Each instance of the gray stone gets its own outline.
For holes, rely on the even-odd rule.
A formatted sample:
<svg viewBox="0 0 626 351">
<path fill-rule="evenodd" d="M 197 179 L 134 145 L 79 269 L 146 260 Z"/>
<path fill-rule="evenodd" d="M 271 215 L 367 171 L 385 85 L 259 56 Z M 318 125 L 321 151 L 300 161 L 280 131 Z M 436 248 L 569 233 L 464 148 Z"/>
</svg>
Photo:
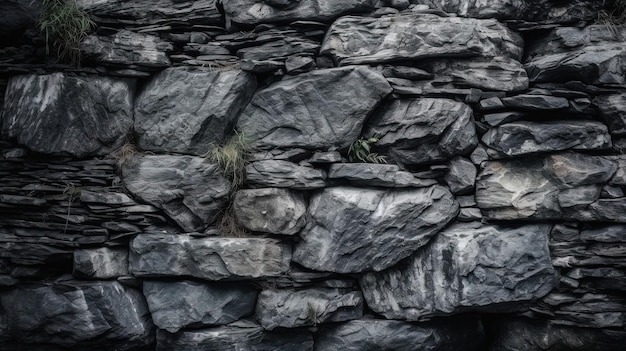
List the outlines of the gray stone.
<svg viewBox="0 0 626 351">
<path fill-rule="evenodd" d="M 285 62 L 285 68 L 288 73 L 299 73 L 309 71 L 315 68 L 316 64 L 314 59 L 310 57 L 306 56 L 301 56 L 297 55 L 293 56 L 287 58 Z"/>
<path fill-rule="evenodd" d="M 463 222 L 481 221 L 483 217 L 481 212 L 479 208 L 469 207 L 464 207 L 466 208 L 461 208 L 459 214 L 457 218 L 458 221 Z"/>
<path fill-rule="evenodd" d="M 291 162 L 279 160 L 265 160 L 251 163 L 246 166 L 246 178 L 247 184 L 256 187 L 282 187 L 302 190 L 322 188 L 326 185 L 324 172 L 315 168 L 300 166 Z"/>
<path fill-rule="evenodd" d="M 271 188 L 264 188 L 260 189 L 244 189 L 236 192 L 234 197 L 232 208 L 238 223 L 245 228 L 252 231 L 274 234 L 293 235 L 299 232 L 306 223 L 306 202 L 303 194 L 285 189 Z"/>
<path fill-rule="evenodd" d="M 454 195 L 461 195 L 471 193 L 474 189 L 477 171 L 473 163 L 468 159 L 461 157 L 454 157 L 448 164 L 449 170 L 445 177 L 445 180 Z"/>
<path fill-rule="evenodd" d="M 0 319 L 0 329 L 3 318 L 12 339 L 25 344 L 47 344 L 82 350 L 135 350 L 147 347 L 154 341 L 154 329 L 147 306 L 140 292 L 123 286 L 116 282 L 89 282 L 70 280 L 61 280 L 50 284 L 38 283 L 20 286 L 0 292 L 0 309 L 5 310 Z"/>
<path fill-rule="evenodd" d="M 419 68 L 405 66 L 387 65 L 382 68 L 382 74 L 387 78 L 397 78 L 413 80 L 426 80 L 431 79 L 435 76 L 431 73 Z"/>
<path fill-rule="evenodd" d="M 138 145 L 142 150 L 200 155 L 206 154 L 212 146 L 221 144 L 227 136 L 231 134 L 240 112 L 244 108 L 257 86 L 254 76 L 239 70 L 216 70 L 200 68 L 176 67 L 164 70 L 153 77 L 138 97 L 135 106 L 135 118 L 134 127 L 138 137 Z"/>
<path fill-rule="evenodd" d="M 29 75 L 15 76 L 9 80 L 2 113 L 2 135 L 9 138 L 14 138 L 20 143 L 35 151 L 48 154 L 82 157 L 105 155 L 121 146 L 132 126 L 132 107 L 134 83 L 128 80 L 91 76 L 80 77 L 59 73 L 45 75 Z"/>
<path fill-rule="evenodd" d="M 336 151 L 330 151 L 326 152 L 317 152 L 307 161 L 312 164 L 338 163 L 342 161 L 342 157 L 340 153 Z"/>
<path fill-rule="evenodd" d="M 608 127 L 612 135 L 616 135 L 621 136 L 626 135 L 626 93 L 621 93 L 623 94 L 602 95 L 595 98 L 593 102 L 599 111 L 601 117 Z"/>
<path fill-rule="evenodd" d="M 522 308 L 524 302 L 534 300 L 547 294 L 558 284 L 558 278 L 551 263 L 548 247 L 548 238 L 551 225 L 537 224 L 515 227 L 505 227 L 486 225 L 475 222 L 454 224 L 441 232 L 424 248 L 411 257 L 407 265 L 376 273 L 366 273 L 360 281 L 367 304 L 371 309 L 390 319 L 421 320 L 436 316 L 471 311 L 504 312 Z"/>
<path fill-rule="evenodd" d="M 201 232 L 216 221 L 218 214 L 226 204 L 230 188 L 230 184 L 221 173 L 217 165 L 213 164 L 201 157 L 185 156 L 151 155 L 149 156 L 135 156 L 123 166 L 122 171 L 124 184 L 129 191 L 142 200 L 160 208 L 182 228 L 190 232 Z"/>
<path fill-rule="evenodd" d="M 483 117 L 484 121 L 491 126 L 494 127 L 501 125 L 505 123 L 514 122 L 523 118 L 525 114 L 521 112 L 516 112 L 510 111 L 508 112 L 502 112 L 498 113 L 486 114 Z"/>
<path fill-rule="evenodd" d="M 519 19 L 524 9 L 527 5 L 528 0 L 497 0 L 488 2 L 477 0 L 442 0 L 437 1 L 433 0 L 417 0 L 411 2 L 419 4 L 427 5 L 432 9 L 438 9 L 449 13 L 453 13 L 463 17 L 484 18 L 513 19 Z"/>
<path fill-rule="evenodd" d="M 346 148 L 359 137 L 365 119 L 383 98 L 391 92 L 391 88 L 382 75 L 362 66 L 317 70 L 284 79 L 256 92 L 250 103 L 244 110 L 239 120 L 237 129 L 254 141 L 254 145 L 263 149 L 300 147 L 309 149 Z"/>
<path fill-rule="evenodd" d="M 346 0 L 342 1 L 324 0 L 284 1 L 279 1 L 243 0 L 230 0 L 224 2 L 224 8 L 228 20 L 241 24 L 250 24 L 280 22 L 290 22 L 298 20 L 323 21 L 329 21 L 345 13 L 351 13 L 365 11 L 374 9 L 376 1 L 372 0 Z"/>
<path fill-rule="evenodd" d="M 155 325 L 159 328 L 172 333 L 178 332 L 181 328 L 227 324 L 254 313 L 257 291 L 247 286 L 228 286 L 188 281 L 165 282 L 153 281 L 143 281 L 143 291 Z"/>
<path fill-rule="evenodd" d="M 316 339 L 315 350 L 321 351 L 332 350 L 357 351 L 378 351 L 383 350 L 406 351 L 413 351 L 417 349 L 424 351 L 446 350 L 451 351 L 476 351 L 484 349 L 484 331 L 481 321 L 473 316 L 463 318 L 447 318 L 445 322 L 415 323 L 409 323 L 402 321 L 366 318 L 333 325 L 323 328 Z"/>
<path fill-rule="evenodd" d="M 234 279 L 250 279 L 254 278 L 279 276 L 288 270 L 291 257 L 291 248 L 277 240 L 257 238 L 219 238 L 197 237 L 180 234 L 140 234 L 131 241 L 130 248 L 130 269 L 132 274 L 142 277 L 188 276 L 211 280 Z"/>
<path fill-rule="evenodd" d="M 606 198 L 617 198 L 624 197 L 625 195 L 621 187 L 609 185 L 604 185 L 601 192 L 601 197 Z"/>
<path fill-rule="evenodd" d="M 280 70 L 284 68 L 284 62 L 275 60 L 267 60 L 261 61 L 257 60 L 245 59 L 240 61 L 239 67 L 244 71 L 255 73 L 265 73 L 272 72 Z"/>
<path fill-rule="evenodd" d="M 256 310 L 256 317 L 264 329 L 271 330 L 279 327 L 292 328 L 306 326 L 314 326 L 320 323 L 344 321 L 363 317 L 363 297 L 361 291 L 348 291 L 344 289 L 328 288 L 309 288 L 298 290 L 264 290 L 259 295 Z"/>
<path fill-rule="evenodd" d="M 442 161 L 457 155 L 470 153 L 478 143 L 473 120 L 472 110 L 468 105 L 448 99 L 422 98 L 415 99 L 397 99 L 391 100 L 379 108 L 377 112 L 369 121 L 364 131 L 365 137 L 380 136 L 376 146 L 381 148 L 395 160 L 404 164 L 421 164 Z"/>
<path fill-rule="evenodd" d="M 101 279 L 109 279 L 129 274 L 128 265 L 128 249 L 125 247 L 114 247 L 108 248 L 104 247 L 95 249 L 78 249 L 73 252 L 73 275 L 78 278 Z"/>
<path fill-rule="evenodd" d="M 328 178 L 331 179 L 346 180 L 350 183 L 355 185 L 389 187 L 427 187 L 438 183 L 433 179 L 424 179 L 416 178 L 412 173 L 400 170 L 397 165 L 383 164 L 355 163 L 337 163 L 331 165 L 329 169 Z"/>
<path fill-rule="evenodd" d="M 126 30 L 121 30 L 111 35 L 107 36 L 88 35 L 81 43 L 80 46 L 81 51 L 88 59 L 93 60 L 100 64 L 118 67 L 121 65 L 136 66 L 148 70 L 156 70 L 170 66 L 171 62 L 165 52 L 174 50 L 172 44 L 164 41 L 158 37 L 153 35 L 138 33 Z"/>
<path fill-rule="evenodd" d="M 568 121 L 557 121 L 539 122 L 521 121 L 504 124 L 490 130 L 483 136 L 482 141 L 487 147 L 507 156 L 517 156 L 525 154 L 566 150 L 604 150 L 612 148 L 611 138 L 605 125 L 599 122 L 572 120 Z"/>
<path fill-rule="evenodd" d="M 327 188 L 313 195 L 310 200 L 307 225 L 301 232 L 302 241 L 296 244 L 293 260 L 310 269 L 343 273 L 357 273 L 369 270 L 379 271 L 390 267 L 411 254 L 423 245 L 457 215 L 459 208 L 451 193 L 446 188 L 437 185 L 426 188 L 399 190 L 380 190 L 346 187 Z"/>
<path fill-rule="evenodd" d="M 621 186 L 626 186 L 626 156 L 620 155 L 616 156 L 610 156 L 606 158 L 615 161 L 617 165 L 617 170 L 614 175 L 609 182 L 610 185 Z"/>
<path fill-rule="evenodd" d="M 289 56 L 298 54 L 307 55 L 315 55 L 319 50 L 320 46 L 319 42 L 301 37 L 297 36 L 284 36 L 284 38 L 266 43 L 249 47 L 243 48 L 237 51 L 237 55 L 243 60 L 256 61 L 254 62 L 273 61 L 280 61 L 284 62 Z"/>
<path fill-rule="evenodd" d="M 596 228 L 583 229 L 580 233 L 580 239 L 586 241 L 609 242 L 626 242 L 626 225 L 613 225 L 609 226 L 605 226 Z"/>
<path fill-rule="evenodd" d="M 504 107 L 515 109 L 531 111 L 558 110 L 569 108 L 569 102 L 566 98 L 546 95 L 532 94 L 521 94 L 516 96 L 506 97 L 500 99 Z"/>
<path fill-rule="evenodd" d="M 483 20 L 454 17 L 442 17 L 432 14 L 403 12 L 398 14 L 373 18 L 353 16 L 344 16 L 335 21 L 327 33 L 319 54 L 332 56 L 335 61 L 343 65 L 391 62 L 401 60 L 418 60 L 436 57 L 483 56 L 488 57 L 502 56 L 520 60 L 522 54 L 523 42 L 519 35 L 509 30 L 505 26 L 493 19 Z"/>
</svg>

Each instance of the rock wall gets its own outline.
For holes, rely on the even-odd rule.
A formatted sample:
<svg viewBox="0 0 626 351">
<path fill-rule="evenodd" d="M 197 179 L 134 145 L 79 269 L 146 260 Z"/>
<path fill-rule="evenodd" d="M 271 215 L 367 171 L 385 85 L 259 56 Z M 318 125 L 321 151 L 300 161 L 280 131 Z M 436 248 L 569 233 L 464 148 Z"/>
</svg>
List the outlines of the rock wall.
<svg viewBox="0 0 626 351">
<path fill-rule="evenodd" d="M 68 66 L 45 55 L 44 41 L 35 24 L 42 2 L 1 0 L 0 127 L 0 350 L 493 350 L 621 350 L 626 339 L 626 69 L 625 27 L 599 22 L 612 8 L 605 1 L 471 0 L 288 0 L 160 1 L 77 0 L 97 26 L 81 45 L 81 67 Z M 236 133 L 250 147 L 243 184 L 225 171 L 207 153 Z M 368 145 L 371 158 L 389 163 L 349 162 L 348 150 L 359 138 L 378 140 Z"/>
</svg>

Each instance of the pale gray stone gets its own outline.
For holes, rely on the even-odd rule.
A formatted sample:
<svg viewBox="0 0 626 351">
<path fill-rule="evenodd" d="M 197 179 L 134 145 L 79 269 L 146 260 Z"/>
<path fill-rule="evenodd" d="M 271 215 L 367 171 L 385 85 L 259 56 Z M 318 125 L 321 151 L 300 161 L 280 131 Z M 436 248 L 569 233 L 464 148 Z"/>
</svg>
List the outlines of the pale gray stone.
<svg viewBox="0 0 626 351">
<path fill-rule="evenodd" d="M 294 254 L 294 261 L 310 269 L 343 273 L 357 273 L 369 270 L 379 271 L 390 267 L 411 254 L 423 245 L 457 215 L 459 208 L 451 193 L 446 188 L 436 185 L 426 188 L 399 190 L 381 190 L 347 187 L 327 188 L 311 196 L 308 212 L 308 223 L 301 233 L 302 241 L 296 244 Z"/>
<path fill-rule="evenodd" d="M 437 316 L 469 311 L 506 312 L 522 308 L 524 303 L 546 295 L 558 284 L 558 277 L 551 263 L 548 247 L 548 238 L 551 226 L 544 224 L 536 224 L 514 227 L 491 226 L 475 222 L 454 224 L 437 234 L 429 244 L 411 257 L 407 265 L 376 273 L 366 273 L 360 281 L 367 304 L 371 309 L 390 319 L 422 320 Z"/>
<path fill-rule="evenodd" d="M 101 279 L 109 279 L 129 274 L 128 265 L 128 249 L 125 247 L 103 247 L 95 249 L 78 249 L 73 252 L 73 275 L 78 278 Z"/>
<path fill-rule="evenodd" d="M 326 186 L 325 180 L 326 176 L 322 170 L 309 167 L 300 166 L 291 162 L 279 160 L 265 160 L 251 163 L 246 166 L 246 176 L 247 184 L 256 187 L 276 187 L 297 189 L 302 190 L 322 188 Z"/>
<path fill-rule="evenodd" d="M 293 235 L 299 232 L 306 223 L 306 202 L 303 194 L 286 189 L 270 188 L 264 188 L 260 189 L 245 189 L 237 191 L 235 194 L 232 206 L 237 222 L 246 229 L 253 231 L 274 234 Z"/>
<path fill-rule="evenodd" d="M 131 241 L 130 248 L 130 270 L 133 275 L 143 277 L 188 276 L 211 280 L 234 279 L 247 279 L 279 276 L 288 270 L 291 257 L 291 247 L 275 239 L 251 238 L 220 238 L 198 237 L 182 234 L 140 234 Z"/>
<path fill-rule="evenodd" d="M 449 170 L 445 177 L 445 180 L 453 194 L 460 195 L 471 193 L 474 189 L 477 171 L 475 165 L 468 159 L 461 157 L 454 157 L 448 164 Z"/>
<path fill-rule="evenodd" d="M 130 31 L 123 29 L 108 36 L 100 36 L 93 34 L 86 37 L 80 44 L 80 48 L 85 57 L 104 65 L 109 65 L 117 67 L 120 65 L 136 66 L 146 70 L 156 70 L 170 66 L 171 62 L 166 53 L 173 50 L 172 44 L 162 40 L 157 36 Z"/>
<path fill-rule="evenodd" d="M 355 163 L 337 163 L 331 165 L 329 169 L 328 178 L 333 179 L 346 180 L 352 184 L 366 186 L 395 187 L 424 187 L 433 185 L 437 183 L 435 179 L 424 179 L 416 178 L 412 173 L 400 170 L 397 165 L 383 164 Z"/>
</svg>

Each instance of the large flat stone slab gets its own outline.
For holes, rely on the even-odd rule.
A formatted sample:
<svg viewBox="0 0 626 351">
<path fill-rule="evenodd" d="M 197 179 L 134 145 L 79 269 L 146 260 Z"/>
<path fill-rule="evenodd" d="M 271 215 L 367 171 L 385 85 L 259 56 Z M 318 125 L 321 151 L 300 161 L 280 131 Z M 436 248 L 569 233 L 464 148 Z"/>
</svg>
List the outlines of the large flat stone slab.
<svg viewBox="0 0 626 351">
<path fill-rule="evenodd" d="M 360 281 L 368 307 L 390 319 L 424 320 L 435 316 L 454 314 L 468 311 L 507 312 L 520 308 L 521 304 L 541 297 L 549 293 L 558 284 L 558 278 L 551 263 L 548 242 L 551 225 L 541 224 L 512 227 L 500 227 L 473 222 L 455 224 L 438 233 L 429 244 L 410 258 L 407 265 L 376 273 L 367 273 Z"/>
<path fill-rule="evenodd" d="M 253 187 L 263 187 L 261 188 L 271 187 L 288 188 L 302 190 L 318 189 L 326 186 L 326 175 L 322 170 L 310 167 L 301 166 L 292 162 L 281 160 L 261 160 L 263 161 L 252 162 L 246 166 L 246 180 L 247 184 Z"/>
<path fill-rule="evenodd" d="M 440 186 L 432 186 L 425 188 L 394 190 L 381 190 L 347 187 L 327 188 L 311 196 L 308 212 L 308 223 L 300 234 L 303 240 L 296 244 L 293 260 L 310 269 L 343 273 L 356 273 L 372 270 L 379 271 L 390 267 L 422 246 L 457 215 L 460 208 L 448 189 Z"/>
<path fill-rule="evenodd" d="M 159 70 L 171 65 L 167 52 L 173 50 L 173 44 L 164 41 L 157 36 L 149 34 L 139 33 L 123 29 L 107 36 L 101 36 L 94 34 L 88 36 L 80 43 L 80 48 L 86 59 L 94 61 L 100 64 L 116 67 L 123 66 L 137 68 L 144 70 Z"/>
</svg>

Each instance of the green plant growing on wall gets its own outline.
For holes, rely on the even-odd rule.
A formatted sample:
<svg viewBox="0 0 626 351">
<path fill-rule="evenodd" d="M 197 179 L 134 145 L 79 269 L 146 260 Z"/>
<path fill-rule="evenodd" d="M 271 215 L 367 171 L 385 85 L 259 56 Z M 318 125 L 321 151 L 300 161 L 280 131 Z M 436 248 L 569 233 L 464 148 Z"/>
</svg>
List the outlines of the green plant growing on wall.
<svg viewBox="0 0 626 351">
<path fill-rule="evenodd" d="M 82 40 L 86 37 L 88 33 L 94 26 L 94 24 L 83 10 L 79 8 L 75 0 L 43 0 L 43 10 L 38 22 L 38 26 L 44 37 L 46 45 L 46 54 L 50 55 L 51 50 L 57 58 L 58 62 L 63 62 L 75 65 L 80 65 L 80 61 L 81 55 L 79 45 Z"/>
<path fill-rule="evenodd" d="M 604 10 L 600 11 L 597 17 L 596 24 L 606 25 L 612 35 L 617 36 L 619 32 L 618 33 L 617 27 L 620 27 L 626 25 L 626 0 L 612 0 L 607 3 Z"/>
<path fill-rule="evenodd" d="M 352 143 L 349 147 L 348 153 L 348 157 L 351 162 L 381 163 L 388 163 L 385 157 L 372 152 L 371 148 L 373 144 L 377 143 L 381 137 L 379 135 L 375 135 L 371 137 L 366 139 L 360 138 Z"/>
</svg>

